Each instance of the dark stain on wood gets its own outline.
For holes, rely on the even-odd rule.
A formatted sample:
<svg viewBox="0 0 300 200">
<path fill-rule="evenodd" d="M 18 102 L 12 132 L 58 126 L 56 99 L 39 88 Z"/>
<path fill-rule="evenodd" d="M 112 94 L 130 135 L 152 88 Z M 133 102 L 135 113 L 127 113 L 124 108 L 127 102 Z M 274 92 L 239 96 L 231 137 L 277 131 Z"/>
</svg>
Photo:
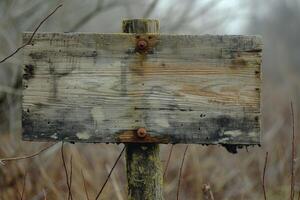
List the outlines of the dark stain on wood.
<svg viewBox="0 0 300 200">
<path fill-rule="evenodd" d="M 31 64 L 27 64 L 29 65 L 25 65 L 24 70 L 23 78 L 26 80 L 28 80 L 34 77 L 34 66 Z"/>
<path fill-rule="evenodd" d="M 47 58 L 47 52 L 37 52 L 33 53 L 30 53 L 29 56 L 34 60 L 40 60 L 46 58 Z"/>
<path fill-rule="evenodd" d="M 77 58 L 83 57 L 92 58 L 96 58 L 98 55 L 97 51 L 90 51 L 80 52 L 74 51 L 71 51 L 67 52 L 62 52 L 62 55 L 74 57 L 79 57 Z"/>
<path fill-rule="evenodd" d="M 68 121 L 63 120 L 70 111 L 64 109 L 59 111 L 61 118 L 60 120 L 52 120 L 54 119 L 45 120 L 36 113 L 29 113 L 26 111 L 22 111 L 23 118 L 22 122 L 23 128 L 23 140 L 35 140 L 46 141 L 51 140 L 55 141 L 60 140 L 75 142 L 90 142 L 127 143 L 133 143 L 137 142 L 142 143 L 184 143 L 213 144 L 247 145 L 252 144 L 252 145 L 259 144 L 259 136 L 255 137 L 250 133 L 255 132 L 259 132 L 259 117 L 249 117 L 235 118 L 225 115 L 215 118 L 199 116 L 198 122 L 188 122 L 174 123 L 170 122 L 170 127 L 166 128 L 158 128 L 155 130 L 147 129 L 147 136 L 144 138 L 138 138 L 136 135 L 137 128 L 130 130 L 122 130 L 116 133 L 111 129 L 107 129 L 101 130 L 105 135 L 95 133 L 95 123 L 92 118 L 88 118 L 84 119 L 84 123 L 78 123 L 76 120 L 72 121 L 68 120 Z M 86 132 L 90 133 L 90 137 L 85 139 L 79 138 L 75 133 Z"/>
</svg>

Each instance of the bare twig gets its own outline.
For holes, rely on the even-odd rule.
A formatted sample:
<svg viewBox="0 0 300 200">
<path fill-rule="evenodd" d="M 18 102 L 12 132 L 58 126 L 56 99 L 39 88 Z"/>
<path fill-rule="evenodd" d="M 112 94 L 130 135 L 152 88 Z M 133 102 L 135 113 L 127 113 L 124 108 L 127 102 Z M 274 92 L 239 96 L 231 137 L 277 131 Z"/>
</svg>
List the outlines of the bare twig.
<svg viewBox="0 0 300 200">
<path fill-rule="evenodd" d="M 291 109 L 292 125 L 292 152 L 291 169 L 291 184 L 290 199 L 293 200 L 294 200 L 294 186 L 295 182 L 294 177 L 294 171 L 295 155 L 295 130 L 294 121 L 294 117 L 293 102 L 291 102 Z"/>
<path fill-rule="evenodd" d="M 206 184 L 204 184 L 202 188 L 203 195 L 203 199 L 206 200 L 214 200 L 214 197 L 212 192 L 211 189 L 210 185 Z"/>
<path fill-rule="evenodd" d="M 24 176 L 23 183 L 21 196 L 20 200 L 23 200 L 24 195 L 25 191 L 25 187 L 26 181 L 27 171 Z"/>
<path fill-rule="evenodd" d="M 114 169 L 122 155 L 125 149 L 125 146 L 120 153 L 113 166 L 106 179 L 100 190 L 97 195 L 95 199 L 96 200 L 98 199 L 103 190 L 111 175 Z"/>
<path fill-rule="evenodd" d="M 151 14 L 155 8 L 158 2 L 158 0 L 153 0 L 147 9 L 143 16 L 143 18 L 148 18 Z"/>
<path fill-rule="evenodd" d="M 265 177 L 267 165 L 268 159 L 268 152 L 266 152 L 264 166 L 262 180 L 262 187 L 264 196 L 264 200 L 267 200 L 266 190 L 265 185 Z"/>
<path fill-rule="evenodd" d="M 45 189 L 43 189 L 43 192 L 44 200 L 47 200 L 47 195 Z"/>
<path fill-rule="evenodd" d="M 103 10 L 107 11 L 115 6 L 117 6 L 118 2 L 120 5 L 120 2 L 114 1 L 112 2 L 111 2 L 105 6 L 102 5 L 102 1 L 101 3 L 99 2 L 93 11 L 89 13 L 81 19 L 71 28 L 68 30 L 71 32 L 77 31 L 77 30 L 88 22 L 98 14 L 100 13 L 98 12 L 105 11 Z"/>
<path fill-rule="evenodd" d="M 32 158 L 36 156 L 37 156 L 43 152 L 47 150 L 56 144 L 57 143 L 54 143 L 44 148 L 33 154 L 25 156 L 16 157 L 6 158 L 0 159 L 0 164 L 4 165 L 6 163 L 4 162 L 19 160 Z"/>
<path fill-rule="evenodd" d="M 164 171 L 163 175 L 163 179 L 165 179 L 167 168 L 168 170 L 168 167 L 172 153 L 174 145 L 172 144 L 168 157 L 166 165 Z"/>
<path fill-rule="evenodd" d="M 85 193 L 86 195 L 86 199 L 89 200 L 89 197 L 86 185 L 86 183 L 84 175 L 82 170 L 81 168 L 81 173 L 83 181 Z"/>
<path fill-rule="evenodd" d="M 15 188 L 18 194 L 18 195 L 20 198 L 21 200 L 22 195 L 17 185 L 16 184 L 16 188 Z"/>
<path fill-rule="evenodd" d="M 13 56 L 17 53 L 23 48 L 27 45 L 31 44 L 32 41 L 36 33 L 43 23 L 50 17 L 61 7 L 62 7 L 62 4 L 61 4 L 58 6 L 48 15 L 41 21 L 32 34 L 30 38 L 26 43 L 22 45 L 18 48 L 12 53 L 8 56 L 1 60 L 0 63 L 6 62 L 5 61 Z"/>
<path fill-rule="evenodd" d="M 68 191 L 68 199 L 71 199 L 69 198 L 73 199 L 72 197 L 71 188 L 68 172 L 65 160 L 64 153 L 64 143 L 62 140 L 61 152 L 61 156 L 63 163 L 63 165 L 65 173 L 67 183 Z"/>
<path fill-rule="evenodd" d="M 70 162 L 70 174 L 69 178 L 70 188 L 68 200 L 69 199 L 71 198 L 72 199 L 71 191 L 72 187 L 72 182 L 73 168 L 72 161 L 72 157 L 71 155 Z"/>
<path fill-rule="evenodd" d="M 186 153 L 188 149 L 188 145 L 187 145 L 184 152 L 180 168 L 179 175 L 178 183 L 177 192 L 177 200 L 179 200 L 179 196 L 180 186 L 181 182 L 182 170 L 184 164 L 185 156 L 186 158 Z"/>
</svg>

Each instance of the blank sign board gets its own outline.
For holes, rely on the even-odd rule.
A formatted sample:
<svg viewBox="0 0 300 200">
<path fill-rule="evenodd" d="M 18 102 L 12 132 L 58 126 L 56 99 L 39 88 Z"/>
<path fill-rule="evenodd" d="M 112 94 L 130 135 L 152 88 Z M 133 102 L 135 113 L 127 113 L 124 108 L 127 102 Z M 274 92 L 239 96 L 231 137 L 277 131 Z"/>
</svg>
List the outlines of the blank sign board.
<svg viewBox="0 0 300 200">
<path fill-rule="evenodd" d="M 96 142 L 114 143 L 129 142 L 222 144 L 260 144 L 260 100 L 261 78 L 261 56 L 262 46 L 261 39 L 257 36 L 187 35 L 138 34 L 103 34 L 71 33 L 37 33 L 31 45 L 27 45 L 24 50 L 23 99 L 22 111 L 23 140 L 47 141 Z M 148 47 L 142 52 L 136 48 L 137 41 L 143 39 Z M 146 129 L 147 135 L 141 138 L 136 135 L 136 130 L 142 127 Z M 24 43 L 30 38 L 31 33 L 23 33 Z"/>
</svg>

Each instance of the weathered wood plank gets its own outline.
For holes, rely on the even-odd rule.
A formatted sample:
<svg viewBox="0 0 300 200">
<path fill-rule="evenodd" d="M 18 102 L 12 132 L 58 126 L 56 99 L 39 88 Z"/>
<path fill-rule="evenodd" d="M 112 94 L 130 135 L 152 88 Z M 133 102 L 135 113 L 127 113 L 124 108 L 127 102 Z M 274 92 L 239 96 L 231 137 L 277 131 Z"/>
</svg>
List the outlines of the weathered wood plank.
<svg viewBox="0 0 300 200">
<path fill-rule="evenodd" d="M 225 36 L 205 35 L 201 36 L 181 35 L 146 34 L 76 34 L 40 33 L 35 36 L 34 44 L 24 48 L 23 136 L 24 140 L 64 140 L 78 142 L 136 142 L 226 144 L 259 144 L 260 138 L 260 99 L 261 77 L 261 52 L 262 48 L 261 39 L 255 36 Z M 147 40 L 149 47 L 146 53 L 136 51 L 136 41 L 142 38 Z M 145 127 L 149 134 L 146 138 L 140 139 L 135 136 L 135 131 L 140 127 Z M 30 37 L 30 33 L 23 33 L 24 42 Z"/>
</svg>

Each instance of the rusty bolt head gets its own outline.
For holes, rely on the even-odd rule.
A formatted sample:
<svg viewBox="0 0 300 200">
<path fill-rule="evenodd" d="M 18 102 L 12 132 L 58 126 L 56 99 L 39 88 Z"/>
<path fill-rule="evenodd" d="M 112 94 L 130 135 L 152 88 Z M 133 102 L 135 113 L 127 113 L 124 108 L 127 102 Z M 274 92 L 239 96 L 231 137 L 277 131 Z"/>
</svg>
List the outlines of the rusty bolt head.
<svg viewBox="0 0 300 200">
<path fill-rule="evenodd" d="M 139 128 L 137 131 L 137 136 L 140 138 L 145 138 L 147 136 L 147 132 L 145 128 Z"/>
<path fill-rule="evenodd" d="M 137 43 L 137 48 L 142 51 L 146 49 L 147 49 L 148 45 L 148 42 L 145 40 L 139 40 Z"/>
</svg>

